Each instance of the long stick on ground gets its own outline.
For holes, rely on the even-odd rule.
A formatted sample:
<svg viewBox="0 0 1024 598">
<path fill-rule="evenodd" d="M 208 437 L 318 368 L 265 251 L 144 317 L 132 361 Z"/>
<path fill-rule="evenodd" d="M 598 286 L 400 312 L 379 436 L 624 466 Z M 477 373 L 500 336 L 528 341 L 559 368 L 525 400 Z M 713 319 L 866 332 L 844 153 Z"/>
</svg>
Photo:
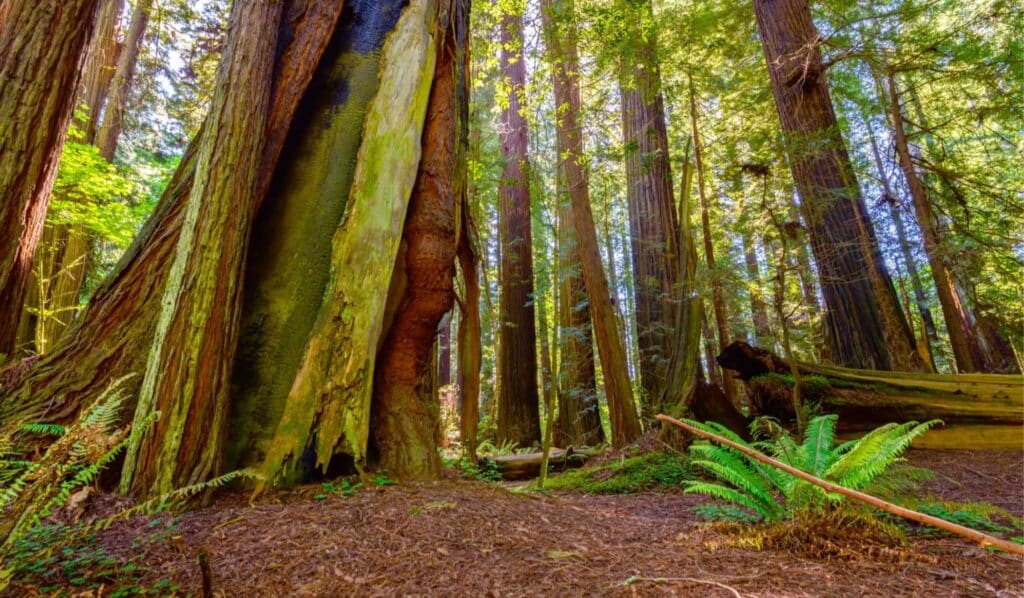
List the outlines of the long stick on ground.
<svg viewBox="0 0 1024 598">
<path fill-rule="evenodd" d="M 834 484 L 774 459 L 748 447 L 718 435 L 706 432 L 664 414 L 658 414 L 657 419 L 679 427 L 695 435 L 724 445 L 739 451 L 763 463 L 770 465 L 824 489 L 865 503 L 882 511 L 953 533 L 977 542 L 984 546 L 992 546 L 1024 557 L 1024 546 L 932 516 L 899 506 L 870 495 Z"/>
</svg>

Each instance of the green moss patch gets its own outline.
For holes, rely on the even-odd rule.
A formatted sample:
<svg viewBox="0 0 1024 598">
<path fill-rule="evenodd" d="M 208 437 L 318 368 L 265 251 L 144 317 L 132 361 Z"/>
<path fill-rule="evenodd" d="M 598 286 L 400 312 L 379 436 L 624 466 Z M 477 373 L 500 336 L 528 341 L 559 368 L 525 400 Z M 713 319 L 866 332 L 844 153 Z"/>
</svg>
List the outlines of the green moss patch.
<svg viewBox="0 0 1024 598">
<path fill-rule="evenodd" d="M 577 492 L 592 494 L 627 494 L 647 491 L 670 490 L 677 490 L 684 479 L 692 479 L 694 475 L 686 456 L 662 452 L 650 452 L 613 461 L 596 466 L 575 470 L 559 475 L 550 477 L 545 484 L 545 490 L 555 490 Z"/>
</svg>

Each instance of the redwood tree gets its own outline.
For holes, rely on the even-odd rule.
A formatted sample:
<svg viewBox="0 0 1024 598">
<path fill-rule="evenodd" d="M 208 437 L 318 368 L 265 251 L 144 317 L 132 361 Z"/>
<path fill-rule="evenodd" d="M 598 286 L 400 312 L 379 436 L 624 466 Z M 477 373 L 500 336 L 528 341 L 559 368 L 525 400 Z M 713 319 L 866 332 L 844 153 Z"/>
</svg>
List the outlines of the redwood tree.
<svg viewBox="0 0 1024 598">
<path fill-rule="evenodd" d="M 577 50 L 574 1 L 570 0 L 544 0 L 541 5 L 545 38 L 553 70 L 552 77 L 557 113 L 556 138 L 560 168 L 566 182 L 568 205 L 564 206 L 560 218 L 560 251 L 565 247 L 567 271 L 562 282 L 560 312 L 573 327 L 564 340 L 561 372 L 570 367 L 580 393 L 567 396 L 564 384 L 560 398 L 559 429 L 566 442 L 594 444 L 603 438 L 597 399 L 588 397 L 594 365 L 591 332 L 596 339 L 605 386 L 613 443 L 619 447 L 633 440 L 642 432 L 629 376 L 627 358 L 618 317 L 603 267 L 589 195 L 589 180 L 584 161 L 584 140 L 580 118 L 579 63 Z"/>
<path fill-rule="evenodd" d="M 501 320 L 499 370 L 501 378 L 498 397 L 497 433 L 499 442 L 511 441 L 524 448 L 540 443 L 539 404 L 537 373 L 536 336 L 530 207 L 528 133 L 524 103 L 526 73 L 523 52 L 523 18 L 521 13 L 506 12 L 500 18 L 500 68 L 508 89 L 508 101 L 502 113 L 500 135 L 502 157 L 505 163 L 499 190 L 499 236 L 501 248 L 499 316 Z"/>
<path fill-rule="evenodd" d="M 101 0 L 5 0 L 0 21 L 0 355 L 12 356 L 23 301 L 35 251 L 40 238 L 59 159 L 77 97 L 81 71 Z"/>
<path fill-rule="evenodd" d="M 818 46 L 820 38 L 812 20 L 807 0 L 755 0 L 754 5 L 777 109 L 786 138 L 793 177 L 802 199 L 801 206 L 818 268 L 826 308 L 825 335 L 834 360 L 845 366 L 869 369 L 923 371 L 924 367 L 887 271 L 837 123 Z"/>
<path fill-rule="evenodd" d="M 673 337 L 681 294 L 682 259 L 679 246 L 679 224 L 673 199 L 666 124 L 651 0 L 621 0 L 624 41 L 619 76 L 631 249 L 640 368 L 641 403 L 644 416 L 651 419 L 659 410 L 659 402 L 670 358 L 676 349 Z"/>
</svg>

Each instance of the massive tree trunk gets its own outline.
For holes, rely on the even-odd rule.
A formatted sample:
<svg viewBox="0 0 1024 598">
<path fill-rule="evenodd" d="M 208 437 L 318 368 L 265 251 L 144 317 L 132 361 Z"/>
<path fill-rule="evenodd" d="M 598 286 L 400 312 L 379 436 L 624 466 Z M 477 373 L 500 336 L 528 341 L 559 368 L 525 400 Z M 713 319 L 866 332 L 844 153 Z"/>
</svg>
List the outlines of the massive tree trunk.
<svg viewBox="0 0 1024 598">
<path fill-rule="evenodd" d="M 523 49 L 523 18 L 521 14 L 504 13 L 501 17 L 501 34 L 500 67 L 508 89 L 508 103 L 502 113 L 501 150 L 505 163 L 500 186 L 499 230 L 501 249 L 501 290 L 499 312 L 502 324 L 500 334 L 501 354 L 497 431 L 499 442 L 513 442 L 522 448 L 539 444 L 540 439 L 532 250 L 529 180 L 528 132 L 523 101 L 526 77 Z"/>
<path fill-rule="evenodd" d="M 730 343 L 727 309 L 722 289 L 721 277 L 716 270 L 716 262 L 710 222 L 710 214 L 709 201 L 706 195 L 705 185 L 702 141 L 698 125 L 698 108 L 692 76 L 689 81 L 689 93 L 691 133 L 693 141 L 698 193 L 700 203 L 703 240 L 706 265 L 711 279 L 712 301 L 713 311 L 717 332 L 718 347 L 724 348 Z M 737 399 L 735 383 L 730 372 L 722 372 L 722 388 L 727 399 L 735 403 Z M 713 370 L 709 367 L 709 379 L 714 379 Z"/>
<path fill-rule="evenodd" d="M 77 97 L 81 70 L 101 0 L 6 0 L 3 4 L 4 17 L 0 22 L 0 356 L 12 356 L 33 258 L 40 237 L 59 160 Z"/>
<path fill-rule="evenodd" d="M 222 443 L 228 416 L 230 375 L 236 347 L 246 249 L 256 207 L 265 127 L 268 115 L 281 3 L 275 0 L 252 0 L 233 4 L 229 25 L 230 31 L 217 75 L 216 89 L 206 123 L 208 128 L 198 147 L 194 179 L 186 205 L 183 223 L 165 286 L 138 399 L 121 478 L 121 490 L 143 496 L 155 496 L 209 479 L 220 467 Z"/>
<path fill-rule="evenodd" d="M 815 404 L 822 412 L 839 414 L 839 431 L 844 434 L 863 433 L 886 423 L 913 420 L 941 419 L 944 425 L 929 432 L 918 444 L 924 447 L 952 449 L 990 449 L 1019 450 L 1021 435 L 1024 430 L 1024 379 L 1019 375 L 968 374 L 952 375 L 903 373 L 857 370 L 797 362 L 796 366 L 802 375 L 801 392 L 804 402 Z M 747 385 L 755 414 L 772 416 L 784 422 L 793 420 L 791 363 L 767 351 L 738 341 L 729 346 L 717 359 L 721 365 L 734 371 Z"/>
<path fill-rule="evenodd" d="M 581 108 L 574 8 L 572 0 L 545 1 L 541 5 L 546 39 L 553 66 L 553 83 L 559 121 L 556 128 L 560 167 L 564 173 L 571 210 L 565 219 L 573 228 L 566 230 L 566 249 L 574 252 L 580 269 L 605 384 L 613 445 L 622 446 L 640 436 L 641 428 L 629 376 L 626 351 L 610 289 L 603 268 L 589 194 L 589 181 L 583 160 L 584 145 L 579 114 Z M 576 398 L 575 413 L 565 407 L 565 424 L 571 426 L 577 443 L 592 444 L 599 442 L 603 437 L 597 399 L 582 395 Z M 583 380 L 592 375 L 592 351 L 588 337 L 577 337 L 570 341 L 578 344 L 574 347 L 576 372 Z M 566 309 L 577 309 L 583 298 L 580 294 L 581 289 L 570 282 L 563 286 L 561 301 Z M 563 356 L 562 369 L 568 367 Z"/>
<path fill-rule="evenodd" d="M 649 420 L 662 409 L 658 402 L 666 376 L 668 362 L 675 350 L 673 339 L 680 296 L 680 276 L 682 259 L 678 245 L 679 225 L 674 207 L 665 117 L 655 34 L 649 28 L 653 23 L 653 10 L 650 0 L 621 0 L 625 40 L 620 68 L 621 105 L 632 262 L 640 365 L 641 401 L 643 416 Z"/>
<path fill-rule="evenodd" d="M 391 290 L 402 289 L 394 319 L 377 357 L 377 370 L 373 398 L 373 436 L 382 468 L 398 479 L 432 479 L 440 476 L 440 464 L 434 435 L 438 419 L 438 405 L 427 381 L 431 379 L 431 352 L 441 319 L 450 327 L 450 311 L 454 302 L 454 282 L 458 219 L 466 177 L 465 158 L 468 77 L 467 68 L 468 10 L 464 0 L 448 0 L 438 19 L 436 30 L 444 35 L 443 43 L 438 43 L 434 78 L 422 141 L 422 157 L 409 205 L 402 244 Z"/>
<path fill-rule="evenodd" d="M 351 456 L 357 468 L 365 464 L 376 357 L 394 311 L 388 308 L 388 291 L 399 252 L 407 208 L 416 181 L 421 153 L 421 137 L 433 78 L 436 53 L 436 5 L 429 0 L 413 0 L 405 6 L 375 4 L 366 7 L 370 15 L 401 11 L 393 31 L 387 36 L 380 59 L 379 89 L 367 108 L 363 132 L 344 215 L 331 235 L 330 272 L 322 299 L 307 339 L 263 465 L 268 484 L 291 477 L 307 450 L 311 451 L 314 466 L 325 472 L 336 454 Z M 365 31 L 354 38 L 355 48 L 365 41 Z"/>
<path fill-rule="evenodd" d="M 137 392 L 155 327 L 160 300 L 182 227 L 185 203 L 189 195 L 196 166 L 196 147 L 202 131 L 186 152 L 151 217 L 115 269 L 101 285 L 74 326 L 46 356 L 11 363 L 0 372 L 0 427 L 24 419 L 67 423 L 115 380 L 125 378 L 123 390 L 131 396 Z M 286 4 L 275 67 L 274 90 L 261 165 L 261 190 L 266 185 L 278 159 L 295 110 L 328 43 L 342 7 L 332 0 L 293 0 Z"/>
<path fill-rule="evenodd" d="M 802 208 L 819 271 L 826 308 L 826 339 L 834 359 L 845 366 L 880 370 L 920 370 L 924 368 L 878 248 L 874 233 L 843 141 L 838 128 L 818 46 L 819 35 L 813 24 L 807 0 L 755 0 L 755 9 L 768 69 L 783 130 L 787 133 L 792 175 L 802 198 Z"/>
</svg>

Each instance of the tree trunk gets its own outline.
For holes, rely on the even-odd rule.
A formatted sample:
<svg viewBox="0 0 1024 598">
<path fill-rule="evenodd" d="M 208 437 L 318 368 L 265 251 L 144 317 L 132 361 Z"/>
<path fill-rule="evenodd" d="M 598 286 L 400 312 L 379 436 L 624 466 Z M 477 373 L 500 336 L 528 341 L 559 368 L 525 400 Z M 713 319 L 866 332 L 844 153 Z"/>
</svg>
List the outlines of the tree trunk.
<svg viewBox="0 0 1024 598">
<path fill-rule="evenodd" d="M 711 282 L 713 312 L 717 331 L 718 347 L 726 347 L 729 343 L 728 315 L 722 289 L 721 277 L 717 271 L 713 240 L 710 226 L 709 203 L 705 190 L 703 155 L 702 142 L 698 125 L 697 103 L 693 81 L 690 76 L 689 83 L 691 135 L 693 140 L 698 192 L 701 209 L 701 218 L 705 259 Z M 737 399 L 736 387 L 730 372 L 722 372 L 722 387 L 727 400 L 735 403 Z M 713 372 L 709 367 L 709 376 L 713 377 Z"/>
<path fill-rule="evenodd" d="M 682 260 L 678 246 L 679 226 L 674 206 L 669 158 L 666 121 L 664 111 L 656 39 L 653 31 L 644 30 L 642 24 L 653 23 L 653 11 L 650 0 L 619 0 L 623 10 L 626 41 L 620 66 L 620 83 L 627 192 L 638 342 L 640 357 L 641 406 L 644 419 L 652 419 L 663 407 L 658 404 L 665 382 L 668 362 L 676 348 L 672 345 L 680 294 L 680 265 Z"/>
<path fill-rule="evenodd" d="M 1024 431 L 1024 379 L 1019 375 L 968 374 L 952 375 L 903 373 L 857 370 L 796 362 L 803 377 L 802 389 L 805 401 L 816 404 L 822 412 L 839 414 L 839 432 L 845 436 L 862 433 L 887 423 L 914 420 L 942 419 L 944 425 L 929 432 L 918 442 L 921 447 L 949 449 L 990 449 L 1019 450 L 1021 435 Z M 793 419 L 791 400 L 792 382 L 786 378 L 791 372 L 791 364 L 768 351 L 738 341 L 729 346 L 718 358 L 719 364 L 736 372 L 747 385 L 755 414 L 775 417 L 784 422 Z"/>
<path fill-rule="evenodd" d="M 579 114 L 581 107 L 579 88 L 574 3 L 566 0 L 545 1 L 541 5 L 546 39 L 552 62 L 555 99 L 560 119 L 556 129 L 560 165 L 565 175 L 571 211 L 563 221 L 572 224 L 563 243 L 567 251 L 575 251 L 575 262 L 579 264 L 594 336 L 597 344 L 605 386 L 613 445 L 622 446 L 640 436 L 641 428 L 629 376 L 625 347 L 607 279 L 603 267 L 589 195 L 589 180 L 583 162 L 584 145 Z M 584 394 L 568 399 L 576 404 L 576 410 L 566 407 L 566 418 L 572 418 L 572 427 L 577 443 L 598 444 L 603 438 L 597 399 Z M 570 366 L 563 355 L 562 370 L 573 367 L 583 389 L 589 388 L 588 378 L 594 367 L 588 327 L 585 321 L 570 319 L 575 324 L 582 324 L 585 336 L 567 339 L 575 359 Z M 561 311 L 575 309 L 582 301 L 581 290 L 571 278 L 563 283 Z"/>
<path fill-rule="evenodd" d="M 498 399 L 498 442 L 515 442 L 520 448 L 538 445 L 540 441 L 532 250 L 532 237 L 530 215 L 528 132 L 523 101 L 526 77 L 523 49 L 523 18 L 521 14 L 504 13 L 501 17 L 501 35 L 500 68 L 509 90 L 508 104 L 502 113 L 501 150 L 505 163 L 500 186 L 499 226 L 501 249 L 501 290 L 499 311 L 502 322 L 499 341 L 502 347 L 500 369 L 501 381 Z"/>
<path fill-rule="evenodd" d="M 440 330 L 438 337 L 438 374 L 437 378 L 439 387 L 447 386 L 452 383 L 452 369 L 451 365 L 452 353 L 452 315 L 450 311 L 442 319 L 439 325 Z"/>
<path fill-rule="evenodd" d="M 218 72 L 216 89 L 206 123 L 209 128 L 198 146 L 196 171 L 186 206 L 182 229 L 168 276 L 138 400 L 122 472 L 121 490 L 143 496 L 158 496 L 176 488 L 205 481 L 218 472 L 228 414 L 230 374 L 236 348 L 246 250 L 254 214 L 271 88 L 281 3 L 275 0 L 253 0 L 233 5 L 225 48 Z M 159 412 L 158 420 L 149 427 L 146 423 Z"/>
<path fill-rule="evenodd" d="M 903 220 L 900 207 L 890 185 L 889 179 L 885 171 L 880 150 L 870 123 L 870 119 L 864 119 L 868 127 L 869 139 L 874 159 L 883 188 L 883 199 L 889 207 L 891 216 L 896 229 L 898 241 L 914 294 L 916 306 L 922 322 L 923 332 L 923 348 L 927 350 L 927 354 L 922 354 L 922 358 L 930 365 L 932 371 L 936 370 L 931 347 L 938 345 L 938 335 L 914 256 L 911 247 Z"/>
<path fill-rule="evenodd" d="M 475 248 L 476 236 L 470 215 L 468 195 L 464 186 L 461 195 L 461 221 L 457 255 L 465 286 L 465 291 L 460 304 L 460 322 L 458 338 L 459 384 L 461 395 L 460 439 L 464 455 L 475 462 L 477 441 L 476 435 L 480 417 L 480 385 L 482 352 L 481 343 L 480 294 L 477 258 Z M 465 160 L 459 166 L 465 168 Z M 468 71 L 468 64 L 464 67 Z"/>
<path fill-rule="evenodd" d="M 787 134 L 792 174 L 802 198 L 801 206 L 818 267 L 827 310 L 825 316 L 827 343 L 835 360 L 843 365 L 880 370 L 923 370 L 923 366 L 884 263 L 836 120 L 818 47 L 819 39 L 806 0 L 755 0 L 755 10 L 782 129 Z"/>
<path fill-rule="evenodd" d="M 23 420 L 69 423 L 114 381 L 129 377 L 122 388 L 132 397 L 137 391 L 156 323 L 159 304 L 183 222 L 183 216 L 196 165 L 196 149 L 201 132 L 189 147 L 145 226 L 115 269 L 100 286 L 77 322 L 47 355 L 11 363 L 0 372 L 0 426 Z M 261 165 L 261 189 L 273 172 L 295 110 L 329 41 L 341 8 L 332 0 L 293 0 L 287 3 L 279 36 L 274 90 Z"/>
<path fill-rule="evenodd" d="M 124 112 L 132 85 L 140 51 L 152 9 L 154 0 L 138 0 L 135 5 L 123 48 L 118 59 L 115 73 L 110 86 L 110 95 L 105 107 L 103 123 L 97 136 L 96 144 L 101 155 L 108 161 L 113 161 L 121 132 L 123 127 Z"/>
<path fill-rule="evenodd" d="M 968 321 L 968 316 L 943 258 L 942 244 L 929 197 L 925 188 L 918 176 L 910 153 L 895 75 L 890 70 L 887 80 L 891 116 L 898 159 L 910 192 L 937 293 L 942 310 L 958 370 L 964 373 L 985 371 L 985 356 L 975 331 Z"/>
<path fill-rule="evenodd" d="M 361 0 L 330 7 L 329 19 L 338 26 L 321 41 L 326 48 L 314 73 L 288 132 L 288 123 L 275 129 L 275 136 L 288 134 L 281 161 L 269 184 L 266 204 L 255 221 L 247 267 L 241 333 L 232 386 L 232 438 L 226 450 L 226 467 L 260 466 L 266 459 L 326 292 L 331 271 L 331 240 L 349 203 L 367 112 L 378 91 L 382 65 L 381 53 L 386 38 L 394 29 L 401 11 L 400 0 L 385 2 Z M 313 467 L 305 462 L 292 479 L 302 479 Z M 322 12 L 327 8 L 314 4 L 310 9 Z M 293 458 L 300 459 L 304 445 Z"/>
<path fill-rule="evenodd" d="M 84 92 L 82 99 L 88 111 L 86 121 L 81 124 L 83 135 L 82 143 L 94 144 L 100 122 L 101 115 L 111 88 L 111 81 L 115 72 L 122 46 L 118 39 L 118 25 L 124 9 L 125 0 L 101 0 L 102 4 L 97 19 L 97 26 L 91 41 L 83 70 L 82 85 Z"/>
<path fill-rule="evenodd" d="M 744 256 L 744 261 L 753 327 L 753 341 L 756 346 L 766 346 L 771 344 L 772 340 L 770 321 L 763 295 L 761 277 L 760 266 L 756 252 L 756 244 L 749 221 L 750 215 L 746 209 L 746 201 L 741 176 L 737 174 L 733 186 L 741 218 L 745 217 L 749 220 L 741 229 L 740 233 Z"/>
<path fill-rule="evenodd" d="M 51 190 L 77 96 L 81 70 L 101 0 L 6 0 L 3 4 L 4 17 L 0 24 L 0 356 L 12 357 L 21 312 L 34 254 L 42 232 Z"/>
<path fill-rule="evenodd" d="M 431 0 L 411 0 L 402 10 L 394 29 L 386 38 L 380 63 L 379 88 L 368 108 L 345 214 L 331 237 L 330 272 L 323 300 L 309 335 L 264 463 L 265 484 L 290 479 L 305 451 L 311 450 L 315 466 L 325 473 L 336 453 L 351 456 L 357 469 L 364 465 L 370 429 L 371 401 L 376 369 L 376 356 L 395 312 L 388 309 L 388 293 L 400 247 L 406 213 L 416 180 L 422 147 L 421 140 L 435 67 L 437 8 Z M 371 10 L 385 11 L 378 2 Z"/>
<path fill-rule="evenodd" d="M 458 210 L 461 206 L 461 187 L 465 182 L 464 153 L 466 126 L 462 102 L 466 101 L 468 80 L 465 60 L 468 31 L 468 10 L 463 0 L 451 0 L 439 15 L 436 30 L 445 35 L 443 41 L 437 44 L 434 77 L 422 140 L 422 158 L 410 201 L 403 235 L 404 257 L 400 251 L 396 274 L 403 292 L 393 322 L 377 358 L 377 369 L 373 400 L 373 434 L 381 465 L 391 475 L 399 479 L 434 479 L 440 475 L 440 462 L 433 434 L 438 422 L 439 408 L 426 382 L 430 377 L 430 354 L 442 319 L 450 327 L 450 311 L 453 305 Z M 439 359 L 449 359 L 442 344 Z"/>
</svg>

